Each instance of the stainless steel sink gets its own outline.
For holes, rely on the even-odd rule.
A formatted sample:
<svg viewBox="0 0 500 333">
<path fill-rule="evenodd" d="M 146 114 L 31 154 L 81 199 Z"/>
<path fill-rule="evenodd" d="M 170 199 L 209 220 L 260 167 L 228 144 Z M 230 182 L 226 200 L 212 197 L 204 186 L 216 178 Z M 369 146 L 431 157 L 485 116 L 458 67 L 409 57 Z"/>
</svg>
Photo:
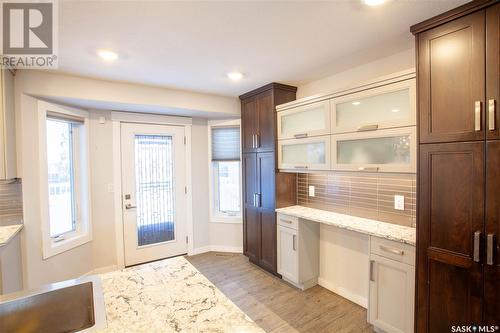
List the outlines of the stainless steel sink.
<svg viewBox="0 0 500 333">
<path fill-rule="evenodd" d="M 20 332 L 24 333 L 35 332 L 53 333 L 72 332 L 90 332 L 105 328 L 106 324 L 104 301 L 100 279 L 96 275 L 77 279 L 54 283 L 36 290 L 18 292 L 0 296 L 0 333 Z"/>
</svg>

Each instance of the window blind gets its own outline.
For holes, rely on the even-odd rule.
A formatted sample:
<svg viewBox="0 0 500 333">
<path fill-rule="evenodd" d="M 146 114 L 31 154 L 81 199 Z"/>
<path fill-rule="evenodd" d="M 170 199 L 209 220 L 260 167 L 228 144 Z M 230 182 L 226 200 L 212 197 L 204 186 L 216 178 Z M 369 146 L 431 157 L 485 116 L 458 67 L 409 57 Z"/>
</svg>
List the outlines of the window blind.
<svg viewBox="0 0 500 333">
<path fill-rule="evenodd" d="M 211 132 L 211 141 L 212 161 L 229 161 L 240 160 L 240 127 L 212 127 Z"/>
</svg>

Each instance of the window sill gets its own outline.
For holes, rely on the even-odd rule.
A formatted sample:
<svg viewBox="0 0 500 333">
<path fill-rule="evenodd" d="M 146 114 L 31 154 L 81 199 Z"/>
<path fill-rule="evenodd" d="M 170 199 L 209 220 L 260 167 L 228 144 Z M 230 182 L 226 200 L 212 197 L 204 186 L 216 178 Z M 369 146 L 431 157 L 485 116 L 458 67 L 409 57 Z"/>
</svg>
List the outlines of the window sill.
<svg viewBox="0 0 500 333">
<path fill-rule="evenodd" d="M 234 224 L 242 224 L 242 217 L 240 216 L 236 216 L 232 217 L 228 216 L 211 216 L 210 221 L 210 223 L 215 223 Z"/>
<path fill-rule="evenodd" d="M 68 239 L 62 240 L 64 241 L 54 242 L 52 239 L 44 240 L 43 249 L 43 258 L 44 260 L 64 252 L 68 251 L 91 241 L 93 240 L 90 234 L 79 234 L 81 235 L 76 235 Z"/>
</svg>

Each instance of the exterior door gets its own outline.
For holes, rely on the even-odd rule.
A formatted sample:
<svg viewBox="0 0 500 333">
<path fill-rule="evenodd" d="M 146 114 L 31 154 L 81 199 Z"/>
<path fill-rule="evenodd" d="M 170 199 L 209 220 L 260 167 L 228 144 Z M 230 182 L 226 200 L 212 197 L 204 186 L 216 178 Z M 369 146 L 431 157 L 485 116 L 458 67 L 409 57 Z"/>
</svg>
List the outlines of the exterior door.
<svg viewBox="0 0 500 333">
<path fill-rule="evenodd" d="M 499 109 L 500 97 L 500 62 L 499 58 L 500 50 L 500 4 L 491 7 L 486 10 L 486 96 L 487 118 L 488 139 L 500 139 L 500 113 Z"/>
<path fill-rule="evenodd" d="M 186 177 L 185 171 L 186 159 L 184 140 L 185 130 L 180 126 L 172 126 L 137 124 L 121 124 L 123 210 L 124 232 L 125 262 L 127 266 L 187 253 L 186 230 L 186 199 L 185 195 Z"/>
<path fill-rule="evenodd" d="M 257 162 L 255 153 L 242 154 L 242 161 L 244 180 L 243 210 L 244 218 L 244 253 L 254 262 L 258 262 L 260 242 L 259 236 L 260 230 L 260 218 L 258 208 L 256 203 L 257 185 Z"/>
<path fill-rule="evenodd" d="M 418 34 L 419 99 L 420 135 L 420 143 L 446 142 L 480 140 L 485 140 L 485 81 L 484 77 L 485 69 L 485 11 L 480 11 Z"/>
<path fill-rule="evenodd" d="M 487 142 L 486 187 L 486 223 L 485 227 L 486 249 L 486 255 L 484 269 L 484 323 L 487 325 L 498 325 L 500 318 L 500 246 L 499 238 L 500 234 L 500 140 L 496 140 Z"/>
<path fill-rule="evenodd" d="M 481 248 L 484 230 L 484 141 L 477 142 L 420 145 L 420 173 L 419 182 L 418 257 L 417 290 L 419 311 L 416 317 L 418 332 L 449 332 L 451 325 L 468 325 L 482 322 L 483 268 Z"/>
</svg>

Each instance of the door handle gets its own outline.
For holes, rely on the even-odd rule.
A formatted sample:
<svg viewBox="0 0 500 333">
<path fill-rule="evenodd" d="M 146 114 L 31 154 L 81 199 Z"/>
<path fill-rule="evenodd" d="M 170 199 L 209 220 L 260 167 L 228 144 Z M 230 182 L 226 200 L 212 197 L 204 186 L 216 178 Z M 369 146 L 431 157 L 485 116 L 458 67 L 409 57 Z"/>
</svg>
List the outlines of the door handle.
<svg viewBox="0 0 500 333">
<path fill-rule="evenodd" d="M 370 260 L 369 275 L 369 277 L 370 281 L 374 281 L 373 271 L 374 267 L 374 260 Z"/>
<path fill-rule="evenodd" d="M 481 237 L 481 233 L 480 231 L 476 231 L 474 234 L 473 251 L 473 261 L 476 262 L 480 262 L 480 247 Z"/>
<path fill-rule="evenodd" d="M 481 101 L 477 101 L 476 100 L 474 109 L 475 121 L 475 131 L 481 131 L 481 121 L 482 105 Z"/>
<path fill-rule="evenodd" d="M 292 243 L 293 251 L 296 251 L 296 235 L 294 234 L 292 239 Z"/>
<path fill-rule="evenodd" d="M 488 126 L 490 131 L 494 131 L 496 128 L 496 119 L 495 115 L 496 107 L 496 100 L 494 99 L 490 99 L 488 102 Z"/>
<path fill-rule="evenodd" d="M 134 206 L 129 203 L 128 202 L 125 206 L 125 209 L 129 210 L 130 209 L 134 209 L 138 207 L 134 205 Z"/>
<path fill-rule="evenodd" d="M 357 131 L 373 131 L 378 129 L 379 125 L 377 124 L 372 124 L 368 125 L 363 125 L 357 128 Z"/>
<path fill-rule="evenodd" d="M 487 237 L 487 245 L 486 247 L 487 259 L 486 261 L 487 265 L 493 265 L 494 263 L 494 251 L 496 247 L 496 242 L 495 235 L 493 234 L 488 234 Z"/>
</svg>

